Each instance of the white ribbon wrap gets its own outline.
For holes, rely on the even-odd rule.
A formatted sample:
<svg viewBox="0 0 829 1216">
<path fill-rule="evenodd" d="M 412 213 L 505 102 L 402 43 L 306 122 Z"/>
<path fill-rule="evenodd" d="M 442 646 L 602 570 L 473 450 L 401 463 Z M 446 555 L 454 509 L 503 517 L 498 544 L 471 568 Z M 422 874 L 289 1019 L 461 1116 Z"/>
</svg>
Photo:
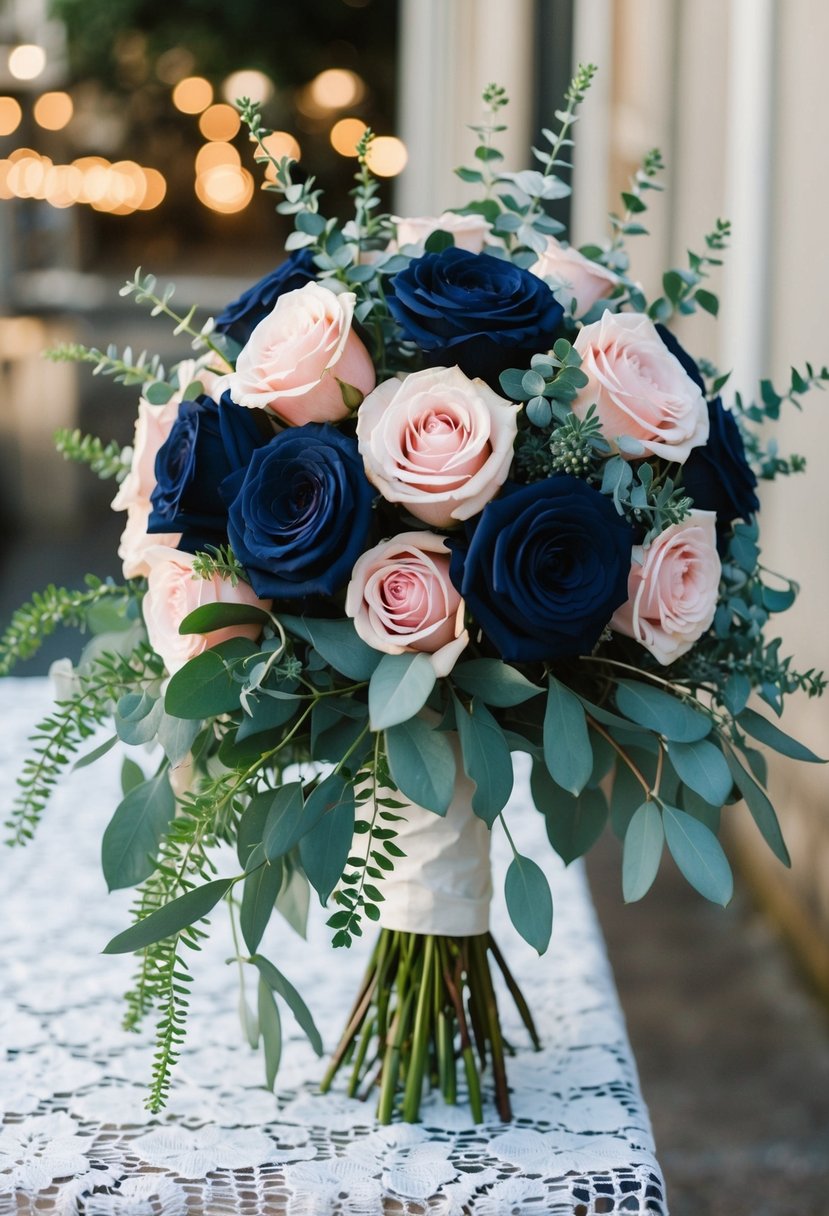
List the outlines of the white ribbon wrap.
<svg viewBox="0 0 829 1216">
<path fill-rule="evenodd" d="M 471 800 L 475 787 L 459 765 L 453 799 L 444 818 L 411 802 L 395 813 L 405 816 L 405 822 L 395 823 L 396 841 L 406 856 L 394 859 L 394 870 L 386 876 L 380 886 L 385 899 L 380 905 L 380 926 L 392 930 L 457 937 L 483 934 L 488 931 L 492 885 L 490 863 L 490 832 L 485 823 L 472 812 Z M 397 801 L 407 801 L 398 790 L 391 795 Z"/>
</svg>

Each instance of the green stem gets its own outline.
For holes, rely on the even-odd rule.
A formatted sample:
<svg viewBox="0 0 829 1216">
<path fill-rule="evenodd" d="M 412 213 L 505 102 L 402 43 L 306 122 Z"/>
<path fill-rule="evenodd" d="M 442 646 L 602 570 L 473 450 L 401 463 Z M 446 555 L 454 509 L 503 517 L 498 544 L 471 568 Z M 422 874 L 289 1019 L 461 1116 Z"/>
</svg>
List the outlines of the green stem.
<svg viewBox="0 0 829 1216">
<path fill-rule="evenodd" d="M 503 956 L 491 934 L 488 937 L 488 948 L 500 970 L 521 1018 L 529 1034 L 535 1050 L 541 1050 L 541 1043 L 529 1008 L 522 992 L 509 969 Z"/>
<path fill-rule="evenodd" d="M 435 939 L 432 935 L 425 938 L 422 960 L 422 967 L 418 975 L 418 997 L 414 1028 L 414 1034 L 403 1104 L 403 1119 L 408 1122 L 415 1122 L 418 1117 L 422 1092 L 429 1033 L 432 1025 L 429 1012 L 432 983 L 432 972 L 434 965 Z"/>
</svg>

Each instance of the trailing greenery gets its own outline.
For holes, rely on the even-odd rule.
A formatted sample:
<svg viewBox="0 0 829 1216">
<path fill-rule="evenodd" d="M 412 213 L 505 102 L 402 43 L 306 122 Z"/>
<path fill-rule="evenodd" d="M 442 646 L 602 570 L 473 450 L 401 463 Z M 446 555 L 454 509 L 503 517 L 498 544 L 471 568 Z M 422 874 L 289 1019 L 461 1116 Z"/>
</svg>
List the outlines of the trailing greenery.
<svg viewBox="0 0 829 1216">
<path fill-rule="evenodd" d="M 51 584 L 42 591 L 34 594 L 31 600 L 16 610 L 0 639 L 0 676 L 8 675 L 19 661 L 31 658 L 39 649 L 45 639 L 53 634 L 59 626 L 85 630 L 88 626 L 90 614 L 105 600 L 121 600 L 126 605 L 135 591 L 128 585 L 119 585 L 110 580 L 105 581 L 88 574 L 85 579 L 86 590 L 59 588 Z"/>
<path fill-rule="evenodd" d="M 54 362 L 85 362 L 93 365 L 93 375 L 111 376 L 115 381 L 128 387 L 141 386 L 165 385 L 167 373 L 159 357 L 142 350 L 136 357 L 128 345 L 120 356 L 115 344 L 110 344 L 104 352 L 95 347 L 88 347 L 79 343 L 60 343 L 44 351 L 44 357 Z"/>
<path fill-rule="evenodd" d="M 78 429 L 61 428 L 53 435 L 56 449 L 65 459 L 88 465 L 91 471 L 102 480 L 114 478 L 120 482 L 125 478 L 131 468 L 131 451 L 125 450 L 114 440 L 105 445 L 98 437 L 84 434 Z"/>
</svg>

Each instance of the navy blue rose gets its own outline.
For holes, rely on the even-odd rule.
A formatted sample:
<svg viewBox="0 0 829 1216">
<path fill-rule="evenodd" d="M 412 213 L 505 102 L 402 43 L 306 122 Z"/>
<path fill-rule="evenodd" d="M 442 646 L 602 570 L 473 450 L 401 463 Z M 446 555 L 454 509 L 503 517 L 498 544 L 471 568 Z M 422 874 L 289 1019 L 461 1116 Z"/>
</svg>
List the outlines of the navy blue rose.
<svg viewBox="0 0 829 1216">
<path fill-rule="evenodd" d="M 696 362 L 678 341 L 671 331 L 661 324 L 657 324 L 655 328 L 662 342 L 668 350 L 678 361 L 683 369 L 704 395 L 706 391 L 702 375 Z"/>
<path fill-rule="evenodd" d="M 698 508 L 716 512 L 718 529 L 725 528 L 737 519 L 746 520 L 760 509 L 760 504 L 756 493 L 757 479 L 747 460 L 742 436 L 737 422 L 731 411 L 725 408 L 719 397 L 708 403 L 709 425 L 709 437 L 706 445 L 693 449 L 682 470 L 683 488 Z"/>
<path fill-rule="evenodd" d="M 564 312 L 545 281 L 507 260 L 450 247 L 440 252 L 413 259 L 407 268 L 394 276 L 388 307 L 408 338 L 417 344 L 431 366 L 456 365 L 470 377 L 478 376 L 497 386 L 497 377 L 506 367 L 517 365 L 553 344 Z"/>
<path fill-rule="evenodd" d="M 246 344 L 253 330 L 260 321 L 272 311 L 279 297 L 288 292 L 300 289 L 316 278 L 312 255 L 306 248 L 290 255 L 283 263 L 248 289 L 235 301 L 227 305 L 215 320 L 216 330 L 227 335 L 242 346 Z"/>
<path fill-rule="evenodd" d="M 590 652 L 616 609 L 626 601 L 634 531 L 616 511 L 611 500 L 572 475 L 559 475 L 524 487 L 506 486 L 501 496 L 484 507 L 467 547 L 459 540 L 448 541 L 452 554 L 450 574 L 474 618 L 504 660 L 514 662 L 560 659 Z"/>
<path fill-rule="evenodd" d="M 227 483 L 236 493 L 230 506 L 228 532 L 234 552 L 244 566 L 256 592 L 261 598 L 294 599 L 316 595 L 331 596 L 348 582 L 355 561 L 365 547 L 372 516 L 372 503 L 376 492 L 366 478 L 356 441 L 327 422 L 285 429 L 253 454 L 249 467 Z"/>
<path fill-rule="evenodd" d="M 182 402 L 168 438 L 159 450 L 155 463 L 156 486 L 151 496 L 152 509 L 148 525 L 148 533 L 183 533 L 179 548 L 192 552 L 227 541 L 227 508 L 218 489 L 231 473 L 247 466 L 254 450 L 266 442 L 271 430 L 261 411 L 239 407 L 226 392 L 219 403 L 203 395 L 192 401 Z"/>
</svg>

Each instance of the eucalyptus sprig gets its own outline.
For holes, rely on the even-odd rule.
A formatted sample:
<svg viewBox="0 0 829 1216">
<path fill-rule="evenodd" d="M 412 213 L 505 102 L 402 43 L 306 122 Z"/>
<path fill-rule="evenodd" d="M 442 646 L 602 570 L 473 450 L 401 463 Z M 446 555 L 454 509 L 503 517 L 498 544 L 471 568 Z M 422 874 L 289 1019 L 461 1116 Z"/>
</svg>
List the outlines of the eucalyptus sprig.
<svg viewBox="0 0 829 1216">
<path fill-rule="evenodd" d="M 159 356 L 143 351 L 134 357 L 131 346 L 126 346 L 121 356 L 115 344 L 109 344 L 105 352 L 79 343 L 60 343 L 44 351 L 43 357 L 53 362 L 80 362 L 93 364 L 93 375 L 112 376 L 116 382 L 129 386 L 143 386 L 158 384 L 167 386 L 167 373 Z"/>
<path fill-rule="evenodd" d="M 717 219 L 714 228 L 704 238 L 706 253 L 688 252 L 688 268 L 671 268 L 662 275 L 663 294 L 649 305 L 648 314 L 653 320 L 665 323 L 677 312 L 682 315 L 693 314 L 698 307 L 716 317 L 719 310 L 719 301 L 716 294 L 699 285 L 709 276 L 711 269 L 722 266 L 722 259 L 714 255 L 727 249 L 731 233 L 730 220 Z"/>
<path fill-rule="evenodd" d="M 160 295 L 156 292 L 157 278 L 151 274 L 142 275 L 142 268 L 138 266 L 132 279 L 128 280 L 119 291 L 119 295 L 123 297 L 134 296 L 136 303 L 150 305 L 152 316 L 164 315 L 175 322 L 174 335 L 187 334 L 192 340 L 192 346 L 194 350 L 210 349 L 221 361 L 222 367 L 226 368 L 226 353 L 221 344 L 221 338 L 217 341 L 212 335 L 214 331 L 213 318 L 209 317 L 198 329 L 194 327 L 193 322 L 198 309 L 198 305 L 192 305 L 185 314 L 179 314 L 169 304 L 175 292 L 175 284 L 167 283 Z"/>
</svg>

